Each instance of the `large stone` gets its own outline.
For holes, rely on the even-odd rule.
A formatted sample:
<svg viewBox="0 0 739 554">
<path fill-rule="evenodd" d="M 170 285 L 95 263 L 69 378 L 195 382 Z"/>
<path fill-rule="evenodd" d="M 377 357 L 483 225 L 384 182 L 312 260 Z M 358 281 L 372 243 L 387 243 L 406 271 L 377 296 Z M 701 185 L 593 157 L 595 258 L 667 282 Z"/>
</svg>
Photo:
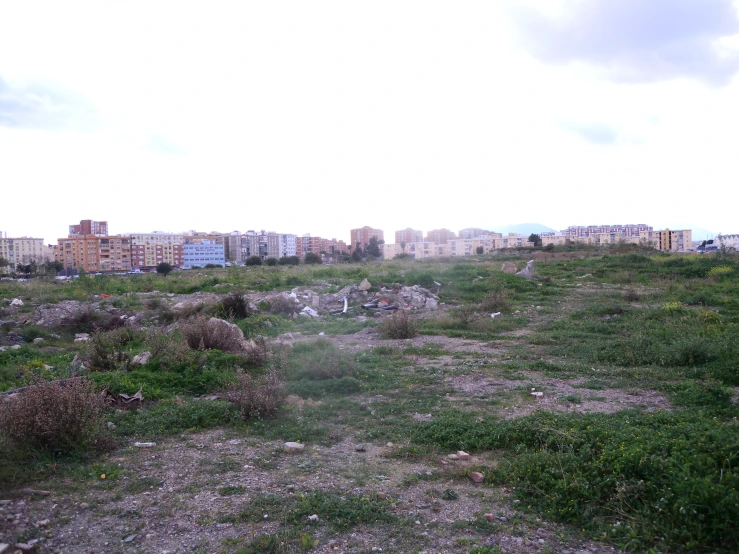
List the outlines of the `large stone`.
<svg viewBox="0 0 739 554">
<path fill-rule="evenodd" d="M 147 364 L 152 355 L 152 353 L 148 351 L 145 351 L 133 357 L 132 362 L 132 363 L 137 364 L 143 365 Z"/>
<path fill-rule="evenodd" d="M 300 452 L 304 449 L 304 445 L 300 443 L 296 442 L 285 442 L 284 447 L 285 451 L 289 453 L 296 453 Z"/>
<path fill-rule="evenodd" d="M 526 265 L 524 269 L 516 273 L 517 276 L 520 276 L 530 280 L 534 276 L 535 272 L 535 260 L 529 260 Z"/>
<path fill-rule="evenodd" d="M 480 483 L 484 481 L 484 476 L 482 473 L 478 472 L 470 472 L 469 477 L 472 481 L 476 483 Z"/>
<path fill-rule="evenodd" d="M 372 285 L 365 277 L 358 287 L 359 292 L 360 291 L 369 291 Z"/>
<path fill-rule="evenodd" d="M 75 334 L 75 337 L 74 342 L 80 342 L 89 341 L 91 336 L 87 333 L 78 333 L 80 334 Z"/>
<path fill-rule="evenodd" d="M 507 261 L 505 263 L 504 261 L 502 268 L 502 272 L 508 274 L 515 274 L 519 271 L 517 267 L 514 263 Z"/>
<path fill-rule="evenodd" d="M 40 343 L 44 342 L 45 339 L 41 337 L 38 337 L 33 339 L 33 343 L 37 344 Z"/>
<path fill-rule="evenodd" d="M 437 310 L 438 308 L 438 302 L 433 298 L 427 298 L 425 304 L 425 308 L 428 310 Z"/>
</svg>

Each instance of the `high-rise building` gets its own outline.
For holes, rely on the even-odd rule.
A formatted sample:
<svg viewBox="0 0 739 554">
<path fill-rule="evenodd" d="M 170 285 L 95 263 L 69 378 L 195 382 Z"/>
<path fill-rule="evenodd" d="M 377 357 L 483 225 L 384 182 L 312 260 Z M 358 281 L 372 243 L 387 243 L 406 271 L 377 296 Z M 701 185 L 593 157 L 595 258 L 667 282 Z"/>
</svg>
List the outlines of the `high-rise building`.
<svg viewBox="0 0 739 554">
<path fill-rule="evenodd" d="M 182 267 L 184 262 L 183 255 L 184 238 L 182 234 L 173 234 L 158 232 L 144 234 L 134 233 L 130 235 L 131 241 L 131 263 L 132 269 L 153 269 L 160 263 L 167 263 L 175 267 Z"/>
<path fill-rule="evenodd" d="M 69 230 L 68 237 L 82 237 L 90 235 L 101 236 L 108 236 L 108 222 L 104 221 L 81 220 L 79 224 L 69 225 Z"/>
<path fill-rule="evenodd" d="M 350 248 L 355 248 L 358 242 L 363 247 L 369 244 L 371 238 L 375 238 L 379 241 L 384 241 L 384 232 L 379 229 L 375 229 L 369 226 L 363 226 L 365 227 L 350 230 Z"/>
<path fill-rule="evenodd" d="M 457 238 L 454 232 L 445 228 L 440 229 L 435 229 L 428 232 L 426 237 L 425 242 L 430 242 L 438 244 L 446 244 L 449 240 Z"/>
<path fill-rule="evenodd" d="M 478 228 L 466 228 L 459 231 L 458 236 L 459 239 L 475 239 L 482 236 L 487 236 L 491 232 L 484 229 Z"/>
<path fill-rule="evenodd" d="M 83 237 L 59 238 L 55 254 L 56 260 L 62 263 L 65 269 L 83 270 L 89 272 L 127 271 L 131 269 L 131 238 L 126 236 L 109 236 L 99 237 L 91 234 Z"/>
<path fill-rule="evenodd" d="M 415 230 L 411 228 L 406 228 L 406 229 L 395 231 L 395 244 L 418 242 L 423 242 L 423 232 L 420 230 Z"/>
<path fill-rule="evenodd" d="M 18 264 L 27 265 L 33 263 L 40 264 L 47 261 L 52 261 L 54 258 L 52 247 L 45 245 L 44 240 L 40 238 L 24 237 L 6 237 L 0 236 L 0 258 L 7 260 L 8 264 L 7 268 L 0 268 L 0 272 L 8 272 L 13 273 Z"/>
<path fill-rule="evenodd" d="M 198 267 L 202 268 L 210 264 L 220 266 L 225 266 L 226 261 L 225 254 L 225 248 L 223 244 L 217 244 L 212 240 L 204 239 L 199 242 L 187 244 L 183 244 L 183 269 L 190 269 Z"/>
</svg>

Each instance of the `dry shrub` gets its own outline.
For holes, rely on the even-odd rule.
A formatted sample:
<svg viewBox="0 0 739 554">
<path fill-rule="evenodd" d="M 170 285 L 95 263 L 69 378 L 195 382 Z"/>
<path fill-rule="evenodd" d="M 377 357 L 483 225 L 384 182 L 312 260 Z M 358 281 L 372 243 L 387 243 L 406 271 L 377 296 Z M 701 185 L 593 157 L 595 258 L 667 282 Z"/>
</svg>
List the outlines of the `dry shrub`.
<svg viewBox="0 0 739 554">
<path fill-rule="evenodd" d="M 265 362 L 268 356 L 266 342 L 261 337 L 254 340 L 246 340 L 239 326 L 214 318 L 206 319 L 201 317 L 192 319 L 180 325 L 180 329 L 183 337 L 190 348 L 203 351 L 214 349 L 246 356 L 253 363 L 259 365 Z"/>
<path fill-rule="evenodd" d="M 292 299 L 283 294 L 281 294 L 272 298 L 268 301 L 270 314 L 279 314 L 290 315 L 296 311 L 296 304 Z"/>
<path fill-rule="evenodd" d="M 275 352 L 270 360 L 270 368 L 265 374 L 255 377 L 242 370 L 238 370 L 236 383 L 230 388 L 229 399 L 236 406 L 244 420 L 252 418 L 264 418 L 276 414 L 284 403 L 286 396 L 284 385 L 283 373 L 286 362 L 286 353 L 284 349 Z"/>
<path fill-rule="evenodd" d="M 125 321 L 118 316 L 102 312 L 96 311 L 91 308 L 87 308 L 79 311 L 67 320 L 65 325 L 72 328 L 76 332 L 92 333 L 96 331 L 108 331 L 126 326 Z"/>
<path fill-rule="evenodd" d="M 80 356 L 90 370 L 97 371 L 129 370 L 132 357 L 126 346 L 140 337 L 139 333 L 129 328 L 120 328 L 110 331 L 97 330 L 90 336 L 90 340 L 83 343 Z"/>
<path fill-rule="evenodd" d="M 71 379 L 64 382 L 48 382 L 38 381 L 24 390 L 10 397 L 0 401 L 0 434 L 19 446 L 34 449 L 40 448 L 57 452 L 68 452 L 93 444 L 103 428 L 104 418 L 104 407 L 102 398 L 92 381 L 85 379 Z"/>
<path fill-rule="evenodd" d="M 243 295 L 234 292 L 223 298 L 216 308 L 216 311 L 219 315 L 228 319 L 245 319 L 251 315 L 248 299 Z"/>
<path fill-rule="evenodd" d="M 155 359 L 157 359 L 162 367 L 167 368 L 189 362 L 192 360 L 193 353 L 187 343 L 179 333 L 175 332 L 167 332 L 162 329 L 152 329 L 147 332 L 146 341 L 147 348 Z"/>
<path fill-rule="evenodd" d="M 416 336 L 417 332 L 417 323 L 409 317 L 405 310 L 397 310 L 392 317 L 385 320 L 380 327 L 381 334 L 384 338 L 397 339 L 407 339 Z"/>
<path fill-rule="evenodd" d="M 481 302 L 481 307 L 483 311 L 492 313 L 499 312 L 508 312 L 510 309 L 510 304 L 507 292 L 502 289 L 490 291 Z"/>
</svg>

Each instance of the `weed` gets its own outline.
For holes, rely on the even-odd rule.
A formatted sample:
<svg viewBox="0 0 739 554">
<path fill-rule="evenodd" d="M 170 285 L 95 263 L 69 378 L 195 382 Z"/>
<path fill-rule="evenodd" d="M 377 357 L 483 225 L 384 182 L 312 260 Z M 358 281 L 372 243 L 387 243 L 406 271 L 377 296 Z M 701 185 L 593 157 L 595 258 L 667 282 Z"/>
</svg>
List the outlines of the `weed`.
<svg viewBox="0 0 739 554">
<path fill-rule="evenodd" d="M 380 327 L 380 333 L 384 338 L 395 339 L 407 339 L 416 336 L 417 332 L 417 323 L 411 319 L 406 311 L 401 309 L 396 311 L 391 318 L 385 320 Z"/>
<path fill-rule="evenodd" d="M 256 377 L 242 370 L 237 371 L 237 381 L 232 387 L 228 397 L 234 404 L 244 420 L 252 418 L 263 418 L 275 415 L 281 407 L 285 399 L 284 382 L 280 374 L 272 367 L 266 374 Z"/>
<path fill-rule="evenodd" d="M 249 301 L 244 295 L 234 292 L 232 292 L 222 299 L 216 308 L 216 314 L 227 319 L 245 319 L 251 315 L 251 311 Z"/>
</svg>

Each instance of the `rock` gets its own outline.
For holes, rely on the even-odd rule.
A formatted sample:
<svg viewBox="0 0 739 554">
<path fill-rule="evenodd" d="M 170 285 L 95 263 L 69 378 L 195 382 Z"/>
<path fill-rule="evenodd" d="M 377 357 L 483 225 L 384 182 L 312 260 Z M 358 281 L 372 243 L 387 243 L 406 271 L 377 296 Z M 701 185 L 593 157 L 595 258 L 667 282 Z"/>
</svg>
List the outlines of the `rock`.
<svg viewBox="0 0 739 554">
<path fill-rule="evenodd" d="M 135 442 L 133 447 L 144 448 L 152 448 L 156 446 L 156 442 Z"/>
<path fill-rule="evenodd" d="M 517 267 L 514 263 L 507 261 L 505 263 L 504 261 L 502 268 L 502 272 L 508 274 L 514 274 L 518 272 L 518 268 Z"/>
<path fill-rule="evenodd" d="M 114 430 L 116 429 L 116 425 L 114 423 L 109 421 L 106 425 L 109 430 Z"/>
<path fill-rule="evenodd" d="M 36 337 L 38 338 L 34 338 L 32 342 L 35 344 L 41 343 L 45 341 L 45 339 L 41 337 Z"/>
<path fill-rule="evenodd" d="M 75 334 L 75 337 L 74 342 L 78 342 L 89 341 L 91 336 L 87 333 L 78 333 L 80 334 Z"/>
<path fill-rule="evenodd" d="M 448 457 L 448 459 L 453 460 L 458 460 L 459 458 L 460 457 L 456 454 L 449 454 Z"/>
<path fill-rule="evenodd" d="M 37 524 L 34 524 L 38 527 L 45 527 L 49 525 L 50 524 L 50 520 L 48 519 L 44 519 L 46 520 L 41 520 L 35 523 Z"/>
<path fill-rule="evenodd" d="M 310 317 L 317 318 L 319 314 L 312 308 L 307 306 L 303 308 L 303 309 L 300 313 L 300 315 L 305 315 Z"/>
<path fill-rule="evenodd" d="M 315 514 L 308 516 L 308 518 L 311 521 L 318 521 L 319 518 L 318 515 Z"/>
<path fill-rule="evenodd" d="M 80 367 L 84 365 L 84 361 L 80 358 L 79 354 L 75 354 L 75 356 L 70 365 L 73 367 Z"/>
<path fill-rule="evenodd" d="M 516 273 L 517 276 L 521 276 L 528 280 L 532 279 L 535 273 L 535 260 L 529 260 L 526 265 L 524 269 Z"/>
<path fill-rule="evenodd" d="M 130 543 L 132 542 L 136 539 L 137 535 L 135 534 L 133 534 L 128 536 L 122 541 L 126 543 Z"/>
<path fill-rule="evenodd" d="M 470 472 L 469 477 L 472 481 L 476 483 L 480 483 L 484 480 L 484 476 L 482 473 L 478 472 Z"/>
<path fill-rule="evenodd" d="M 289 453 L 297 453 L 301 452 L 304 448 L 305 447 L 303 444 L 296 442 L 285 442 L 284 447 L 285 451 Z"/>
<path fill-rule="evenodd" d="M 21 345 L 13 345 L 9 347 L 11 348 L 9 349 L 13 350 L 17 350 L 21 348 Z"/>
<path fill-rule="evenodd" d="M 364 444 L 359 444 L 355 446 L 355 451 L 358 452 L 366 452 L 366 448 Z"/>
<path fill-rule="evenodd" d="M 8 350 L 8 347 L 6 346 L 0 346 L 0 352 L 4 352 Z"/>
<path fill-rule="evenodd" d="M 488 522 L 492 522 L 494 519 L 494 515 L 491 513 L 485 513 L 484 516 L 485 518 Z"/>
<path fill-rule="evenodd" d="M 133 357 L 132 363 L 137 364 L 143 365 L 147 364 L 149 360 L 152 356 L 152 353 L 148 351 L 145 351 Z"/>
<path fill-rule="evenodd" d="M 365 291 L 369 291 L 371 288 L 371 284 L 366 278 L 358 285 L 358 290 L 363 292 Z"/>
<path fill-rule="evenodd" d="M 457 455 L 459 460 L 461 460 L 465 461 L 470 459 L 470 455 L 467 453 L 463 451 L 457 451 L 456 455 Z"/>
<path fill-rule="evenodd" d="M 15 546 L 16 549 L 22 552 L 31 552 L 33 548 L 34 547 L 26 543 L 16 543 Z"/>
<path fill-rule="evenodd" d="M 11 504 L 12 501 L 10 500 L 0 500 L 0 506 L 5 506 Z"/>
<path fill-rule="evenodd" d="M 9 551 L 10 545 L 6 543 L 0 543 L 0 554 L 3 554 Z"/>
<path fill-rule="evenodd" d="M 429 310 L 433 311 L 438 309 L 438 302 L 433 298 L 428 298 L 426 299 L 425 303 L 425 307 L 428 311 Z"/>
<path fill-rule="evenodd" d="M 84 502 L 83 502 L 79 504 L 80 509 L 81 509 L 85 510 L 89 508 L 89 504 Z"/>
<path fill-rule="evenodd" d="M 10 306 L 23 306 L 24 304 L 24 303 L 21 299 L 17 298 L 15 298 L 11 301 Z"/>
<path fill-rule="evenodd" d="M 377 494 L 377 499 L 380 500 L 385 500 L 386 498 L 386 497 L 385 493 L 379 492 Z"/>
</svg>

